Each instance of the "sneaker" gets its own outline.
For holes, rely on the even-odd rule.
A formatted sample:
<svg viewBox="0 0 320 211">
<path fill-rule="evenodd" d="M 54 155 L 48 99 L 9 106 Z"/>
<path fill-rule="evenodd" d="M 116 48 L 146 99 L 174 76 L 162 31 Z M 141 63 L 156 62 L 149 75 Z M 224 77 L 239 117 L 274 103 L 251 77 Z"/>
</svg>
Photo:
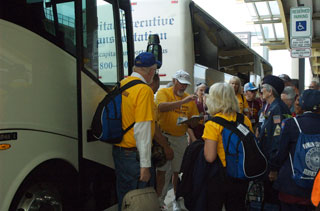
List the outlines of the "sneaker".
<svg viewBox="0 0 320 211">
<path fill-rule="evenodd" d="M 160 204 L 160 210 L 163 211 L 168 211 L 168 208 L 164 202 L 163 202 L 161 203 Z"/>
<path fill-rule="evenodd" d="M 181 208 L 179 203 L 175 200 L 174 200 L 172 204 L 173 204 L 173 211 L 181 211 Z"/>
<path fill-rule="evenodd" d="M 165 205 L 160 205 L 160 210 L 163 211 L 168 211 L 168 207 L 164 204 Z"/>
<path fill-rule="evenodd" d="M 163 211 L 167 211 L 168 209 L 168 208 L 164 202 L 164 201 L 159 198 L 160 210 Z"/>
</svg>

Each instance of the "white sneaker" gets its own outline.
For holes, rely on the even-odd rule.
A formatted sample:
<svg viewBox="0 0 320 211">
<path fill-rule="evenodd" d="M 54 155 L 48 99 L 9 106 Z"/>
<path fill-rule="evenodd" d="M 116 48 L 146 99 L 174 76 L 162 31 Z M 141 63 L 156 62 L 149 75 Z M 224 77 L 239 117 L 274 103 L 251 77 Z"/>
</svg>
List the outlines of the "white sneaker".
<svg viewBox="0 0 320 211">
<path fill-rule="evenodd" d="M 162 205 L 160 205 L 160 210 L 163 211 L 168 211 L 168 207 L 164 204 Z"/>
<path fill-rule="evenodd" d="M 172 204 L 173 206 L 173 211 L 181 211 L 181 208 L 179 202 L 178 203 L 175 199 Z"/>
<path fill-rule="evenodd" d="M 162 201 L 160 197 L 159 199 L 160 209 L 162 211 L 168 211 L 168 207 L 166 205 L 163 200 Z"/>
</svg>

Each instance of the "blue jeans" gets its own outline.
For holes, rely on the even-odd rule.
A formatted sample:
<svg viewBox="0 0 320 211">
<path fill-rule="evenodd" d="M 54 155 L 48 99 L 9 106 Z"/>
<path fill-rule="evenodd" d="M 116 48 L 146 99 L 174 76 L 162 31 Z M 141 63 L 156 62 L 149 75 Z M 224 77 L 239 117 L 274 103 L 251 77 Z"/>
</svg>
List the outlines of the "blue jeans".
<svg viewBox="0 0 320 211">
<path fill-rule="evenodd" d="M 121 208 L 124 195 L 128 192 L 135 189 L 144 188 L 148 186 L 154 186 L 154 172 L 152 168 L 150 168 L 151 178 L 149 182 L 143 182 L 139 181 L 140 175 L 140 164 L 137 158 L 137 151 L 129 151 L 124 148 L 113 146 L 113 156 L 115 167 L 116 179 L 116 183 L 118 202 L 118 210 L 121 211 Z"/>
</svg>

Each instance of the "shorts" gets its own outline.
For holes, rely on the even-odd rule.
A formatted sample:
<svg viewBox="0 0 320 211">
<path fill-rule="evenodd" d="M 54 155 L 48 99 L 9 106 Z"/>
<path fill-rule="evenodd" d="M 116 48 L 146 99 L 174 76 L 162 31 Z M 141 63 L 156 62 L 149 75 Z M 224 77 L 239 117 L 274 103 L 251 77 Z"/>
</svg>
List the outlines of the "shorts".
<svg viewBox="0 0 320 211">
<path fill-rule="evenodd" d="M 187 135 L 179 136 L 172 136 L 165 133 L 162 134 L 167 137 L 170 145 L 174 153 L 174 157 L 173 160 L 167 161 L 165 165 L 161 167 L 157 168 L 157 170 L 162 171 L 166 171 L 170 169 L 170 165 L 171 166 L 172 172 L 179 172 L 180 170 L 183 157 L 185 150 L 188 145 Z"/>
</svg>

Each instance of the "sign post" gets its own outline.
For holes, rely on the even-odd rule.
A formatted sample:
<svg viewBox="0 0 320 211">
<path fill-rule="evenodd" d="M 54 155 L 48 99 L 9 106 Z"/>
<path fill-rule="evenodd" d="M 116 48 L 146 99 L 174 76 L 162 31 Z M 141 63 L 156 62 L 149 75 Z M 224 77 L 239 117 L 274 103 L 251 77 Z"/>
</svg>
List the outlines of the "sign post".
<svg viewBox="0 0 320 211">
<path fill-rule="evenodd" d="M 309 57 L 311 56 L 312 34 L 312 13 L 311 8 L 307 7 L 294 7 L 290 9 L 290 41 L 291 53 L 291 57 L 296 58 L 302 58 Z"/>
</svg>

